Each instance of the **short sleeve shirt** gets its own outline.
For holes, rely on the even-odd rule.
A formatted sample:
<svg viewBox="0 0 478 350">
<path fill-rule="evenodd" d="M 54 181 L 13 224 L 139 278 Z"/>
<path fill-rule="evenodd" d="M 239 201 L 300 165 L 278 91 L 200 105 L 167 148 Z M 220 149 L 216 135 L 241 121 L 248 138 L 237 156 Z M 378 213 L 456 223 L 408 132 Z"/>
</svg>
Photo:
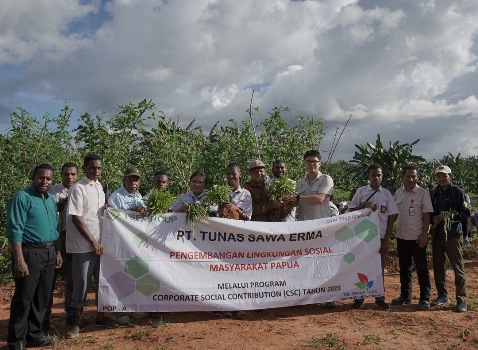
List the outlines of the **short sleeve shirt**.
<svg viewBox="0 0 478 350">
<path fill-rule="evenodd" d="M 379 213 L 379 223 L 380 237 L 383 239 L 386 233 L 388 218 L 388 216 L 398 214 L 398 209 L 396 205 L 393 197 L 389 191 L 383 187 L 379 186 L 378 190 L 375 190 L 369 185 L 358 188 L 350 204 L 350 208 L 355 208 L 361 205 L 361 203 L 368 201 L 373 201 L 377 206 L 377 210 Z"/>
<path fill-rule="evenodd" d="M 411 191 L 408 191 L 403 187 L 397 190 L 395 197 L 395 201 L 399 211 L 398 222 L 398 229 L 395 237 L 406 240 L 416 240 L 423 233 L 423 213 L 433 213 L 433 208 L 429 192 L 423 188 L 416 185 Z"/>
<path fill-rule="evenodd" d="M 102 218 L 105 202 L 105 195 L 100 181 L 93 181 L 84 176 L 83 178 L 72 186 L 69 191 L 67 211 L 66 230 L 67 230 L 66 241 L 66 249 L 68 253 L 82 253 L 94 251 L 89 241 L 87 241 L 77 229 L 72 220 L 72 215 L 81 216 L 93 237 L 99 242 L 101 241 L 101 232 Z"/>
<path fill-rule="evenodd" d="M 136 191 L 134 194 L 129 193 L 123 185 L 122 187 L 111 194 L 108 199 L 108 204 L 115 208 L 120 209 L 132 209 L 138 207 L 144 207 L 143 199 L 140 193 Z"/>
<path fill-rule="evenodd" d="M 181 194 L 178 199 L 172 206 L 172 211 L 176 211 L 180 209 L 183 204 L 190 204 L 198 202 L 202 205 L 204 202 L 205 195 L 205 191 L 204 191 L 196 197 L 193 192 L 189 192 L 184 194 Z"/>
<path fill-rule="evenodd" d="M 68 188 L 67 188 L 61 183 L 59 184 L 53 185 L 47 193 L 51 194 L 55 202 L 56 203 L 57 203 L 62 199 L 66 199 L 68 195 Z M 59 213 L 59 231 L 62 231 L 66 226 L 66 205 L 65 208 L 62 212 Z"/>
<path fill-rule="evenodd" d="M 315 179 L 309 180 L 307 177 L 299 179 L 296 188 L 296 192 L 304 196 L 312 195 L 325 194 L 330 196 L 332 193 L 334 184 L 332 178 L 328 175 L 319 173 L 318 173 Z M 314 204 L 304 203 L 299 200 L 299 209 L 298 220 L 301 221 L 325 218 L 330 216 L 329 199 L 328 198 L 319 204 Z"/>
<path fill-rule="evenodd" d="M 249 191 L 240 186 L 235 190 L 231 191 L 229 195 L 230 201 L 233 204 L 240 209 L 242 209 L 247 216 L 249 221 L 251 219 L 252 213 L 252 199 L 251 195 Z"/>
</svg>

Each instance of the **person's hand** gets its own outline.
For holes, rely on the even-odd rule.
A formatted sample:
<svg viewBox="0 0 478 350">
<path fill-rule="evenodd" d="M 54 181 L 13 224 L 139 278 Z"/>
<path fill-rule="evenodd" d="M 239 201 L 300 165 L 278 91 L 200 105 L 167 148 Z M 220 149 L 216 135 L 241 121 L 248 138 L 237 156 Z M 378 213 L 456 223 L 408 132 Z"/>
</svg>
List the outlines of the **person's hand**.
<svg viewBox="0 0 478 350">
<path fill-rule="evenodd" d="M 103 247 L 96 241 L 95 240 L 92 244 L 93 247 L 96 254 L 98 255 L 102 255 L 103 253 Z"/>
<path fill-rule="evenodd" d="M 13 271 L 15 279 L 16 278 L 21 278 L 28 277 L 29 273 L 28 265 L 26 263 L 23 258 L 20 261 L 16 262 L 15 262 Z"/>
<path fill-rule="evenodd" d="M 272 202 L 271 205 L 272 209 L 280 209 L 284 207 L 284 204 L 282 202 L 276 201 L 274 202 Z"/>
<path fill-rule="evenodd" d="M 298 202 L 297 201 L 297 197 L 293 195 L 285 195 L 282 200 L 286 203 L 290 203 L 293 206 L 297 206 Z"/>
<path fill-rule="evenodd" d="M 389 241 L 385 239 L 381 244 L 381 246 L 379 250 L 380 253 L 383 254 L 388 252 L 389 248 Z"/>
<path fill-rule="evenodd" d="M 143 218 L 147 216 L 147 211 L 145 207 L 141 207 L 140 206 L 136 207 L 130 210 L 137 212 L 139 212 L 141 214 Z"/>
<path fill-rule="evenodd" d="M 377 210 L 377 206 L 375 202 L 365 202 L 361 205 L 363 205 L 363 208 L 369 208 L 373 211 L 375 212 Z"/>
<path fill-rule="evenodd" d="M 428 239 L 428 235 L 426 234 L 422 234 L 418 237 L 417 241 L 419 248 L 423 248 L 427 246 Z"/>
<path fill-rule="evenodd" d="M 433 216 L 433 222 L 436 226 L 437 225 L 444 220 L 444 216 L 442 211 L 439 215 Z"/>
<path fill-rule="evenodd" d="M 59 251 L 56 252 L 56 257 L 55 268 L 59 269 L 62 265 L 63 261 L 62 259 L 61 252 Z"/>
</svg>

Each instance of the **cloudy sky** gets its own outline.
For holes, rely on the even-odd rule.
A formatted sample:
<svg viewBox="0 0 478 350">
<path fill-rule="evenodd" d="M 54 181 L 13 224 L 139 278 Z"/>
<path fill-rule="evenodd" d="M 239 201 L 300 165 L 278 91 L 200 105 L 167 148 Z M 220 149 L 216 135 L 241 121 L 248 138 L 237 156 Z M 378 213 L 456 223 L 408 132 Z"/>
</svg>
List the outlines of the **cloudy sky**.
<svg viewBox="0 0 478 350">
<path fill-rule="evenodd" d="M 83 113 L 113 112 L 116 105 L 151 98 L 168 117 L 178 117 L 186 123 L 194 118 L 206 129 L 219 120 L 225 126 L 230 118 L 243 119 L 254 88 L 254 105 L 260 108 L 259 118 L 264 118 L 274 106 L 287 106 L 295 113 L 325 118 L 326 136 L 320 147 L 326 152 L 330 149 L 337 126 L 343 127 L 349 115 L 353 115 L 332 160 L 351 160 L 355 149 L 354 144 L 374 143 L 379 133 L 385 143 L 398 140 L 404 143 L 422 139 L 413 150 L 431 161 L 447 154 L 478 155 L 478 103 L 478 0 L 332 0 L 310 1 L 264 0 L 136 0 L 89 1 L 85 0 L 2 0 L 0 8 L 0 127 L 3 131 L 9 124 L 9 115 L 18 105 L 37 116 L 58 114 L 66 101 L 74 110 L 75 119 Z"/>
</svg>

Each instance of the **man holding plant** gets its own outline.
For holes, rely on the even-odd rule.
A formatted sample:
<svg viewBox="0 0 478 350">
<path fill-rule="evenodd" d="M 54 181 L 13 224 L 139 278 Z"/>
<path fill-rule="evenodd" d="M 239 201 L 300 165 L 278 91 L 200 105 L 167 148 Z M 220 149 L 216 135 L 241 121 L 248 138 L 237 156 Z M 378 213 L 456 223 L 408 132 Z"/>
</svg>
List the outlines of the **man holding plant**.
<svg viewBox="0 0 478 350">
<path fill-rule="evenodd" d="M 270 179 L 267 183 L 269 186 L 273 186 L 277 179 L 283 179 L 287 181 L 287 183 L 292 189 L 291 193 L 286 194 L 292 194 L 294 189 L 296 185 L 295 181 L 287 178 L 287 174 L 288 170 L 286 165 L 284 161 L 280 160 L 275 160 L 273 164 L 272 170 L 274 177 Z M 283 219 L 276 221 L 291 222 L 296 221 L 296 207 L 291 205 L 285 205 L 281 211 L 281 209 L 274 211 Z M 274 214 L 270 217 L 275 216 Z"/>
<path fill-rule="evenodd" d="M 430 306 L 442 306 L 450 304 L 446 287 L 446 258 L 447 256 L 455 275 L 456 297 L 457 304 L 454 311 L 461 312 L 467 312 L 467 306 L 465 301 L 466 293 L 466 285 L 463 254 L 463 237 L 462 222 L 468 219 L 471 210 L 467 207 L 463 191 L 457 186 L 453 185 L 451 182 L 452 177 L 451 170 L 448 166 L 440 165 L 435 169 L 435 176 L 438 186 L 431 192 L 431 196 L 433 207 L 432 222 L 434 225 L 432 245 L 433 267 L 436 288 L 439 296 L 431 302 Z"/>
<path fill-rule="evenodd" d="M 251 221 L 269 221 L 269 214 L 272 210 L 281 208 L 282 204 L 278 202 L 269 202 L 267 198 L 265 178 L 266 178 L 265 165 L 261 160 L 254 160 L 249 164 L 250 180 L 244 184 L 244 188 L 250 192 L 252 199 L 252 214 Z"/>
</svg>

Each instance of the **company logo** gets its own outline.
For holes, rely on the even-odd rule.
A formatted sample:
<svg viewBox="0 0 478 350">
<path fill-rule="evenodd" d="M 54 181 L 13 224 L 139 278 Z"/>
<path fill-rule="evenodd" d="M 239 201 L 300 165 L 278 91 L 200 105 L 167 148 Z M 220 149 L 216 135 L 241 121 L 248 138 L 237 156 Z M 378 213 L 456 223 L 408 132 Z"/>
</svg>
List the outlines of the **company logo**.
<svg viewBox="0 0 478 350">
<path fill-rule="evenodd" d="M 114 209 L 110 208 L 106 210 L 106 216 L 108 220 L 113 221 L 120 216 L 120 211 L 116 209 Z"/>
<path fill-rule="evenodd" d="M 360 289 L 365 289 L 367 290 L 373 286 L 374 281 L 369 281 L 367 276 L 361 273 L 357 273 L 359 280 L 359 282 L 355 283 L 355 287 L 356 286 Z"/>
</svg>

